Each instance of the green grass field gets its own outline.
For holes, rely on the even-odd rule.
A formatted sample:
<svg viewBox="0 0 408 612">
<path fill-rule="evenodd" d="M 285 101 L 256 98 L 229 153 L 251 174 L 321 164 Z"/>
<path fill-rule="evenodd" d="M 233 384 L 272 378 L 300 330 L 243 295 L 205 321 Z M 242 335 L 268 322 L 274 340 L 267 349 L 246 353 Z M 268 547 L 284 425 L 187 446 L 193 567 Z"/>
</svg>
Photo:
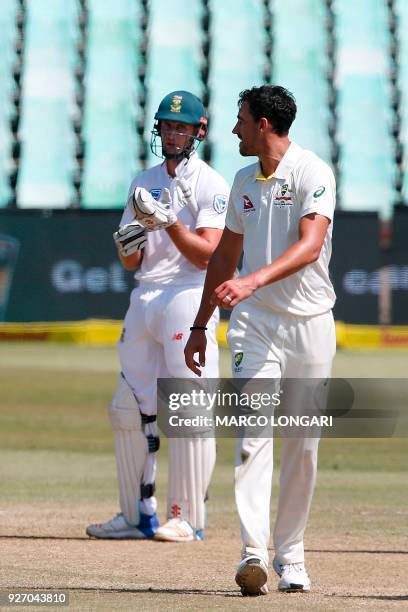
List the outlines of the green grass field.
<svg viewBox="0 0 408 612">
<path fill-rule="evenodd" d="M 217 464 L 210 491 L 208 535 L 205 543 L 186 545 L 161 544 L 150 542 L 102 542 L 86 540 L 83 530 L 88 522 L 108 519 L 118 508 L 112 437 L 106 409 L 116 383 L 118 365 L 115 349 L 31 343 L 0 343 L 0 536 L 1 546 L 0 588 L 69 588 L 72 610 L 115 609 L 177 610 L 182 609 L 278 609 L 287 610 L 400 609 L 407 604 L 408 537 L 407 440 L 402 438 L 384 439 L 326 439 L 321 442 L 318 482 L 306 540 L 308 566 L 313 577 L 314 592 L 305 598 L 281 595 L 274 592 L 264 599 L 242 600 L 233 581 L 234 567 L 239 558 L 239 529 L 233 499 L 233 440 L 219 439 Z M 406 377 L 407 352 L 338 353 L 333 374 L 342 377 Z M 166 440 L 159 454 L 158 487 L 161 519 L 165 505 L 166 485 Z M 229 359 L 225 350 L 222 355 L 222 374 L 229 375 Z M 279 469 L 279 441 L 276 442 L 276 465 Z M 278 490 L 274 483 L 273 503 Z"/>
</svg>

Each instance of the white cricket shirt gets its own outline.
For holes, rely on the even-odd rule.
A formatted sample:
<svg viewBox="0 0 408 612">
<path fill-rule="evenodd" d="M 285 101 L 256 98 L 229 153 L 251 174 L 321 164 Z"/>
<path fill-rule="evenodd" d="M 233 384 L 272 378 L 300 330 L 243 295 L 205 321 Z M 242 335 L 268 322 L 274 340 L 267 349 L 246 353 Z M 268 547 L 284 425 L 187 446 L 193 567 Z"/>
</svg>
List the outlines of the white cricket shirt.
<svg viewBox="0 0 408 612">
<path fill-rule="evenodd" d="M 168 188 L 172 198 L 173 208 L 179 219 L 190 231 L 203 227 L 224 229 L 226 211 L 229 192 L 229 186 L 223 178 L 198 157 L 197 153 L 193 153 L 188 160 L 181 161 L 176 169 L 176 177 L 172 178 L 168 175 L 165 161 L 137 175 L 131 184 L 128 195 L 128 200 L 120 224 L 122 226 L 134 220 L 134 213 L 131 201 L 131 197 L 136 187 L 143 187 L 149 191 L 155 199 L 159 199 L 164 188 Z M 140 269 L 136 272 L 135 277 L 141 283 L 157 283 L 164 284 L 202 286 L 204 282 L 206 271 L 198 269 L 181 254 L 164 229 L 151 232 L 147 232 L 147 243 Z M 183 195 L 174 178 L 182 177 L 189 185 L 198 204 L 198 212 L 196 217 L 183 199 Z"/>
<path fill-rule="evenodd" d="M 299 240 L 299 222 L 302 217 L 311 213 L 319 213 L 332 221 L 335 207 L 335 182 L 333 173 L 329 166 L 313 153 L 292 142 L 272 176 L 266 179 L 262 176 L 259 162 L 246 167 L 236 173 L 229 200 L 226 225 L 231 231 L 244 235 L 243 241 L 244 257 L 240 276 L 245 276 L 273 262 L 291 246 Z M 255 304 L 280 312 L 290 313 L 300 316 L 310 316 L 320 314 L 331 309 L 335 301 L 335 294 L 329 276 L 328 268 L 331 254 L 332 223 L 330 223 L 318 260 L 288 277 L 257 290 L 248 300 Z"/>
</svg>

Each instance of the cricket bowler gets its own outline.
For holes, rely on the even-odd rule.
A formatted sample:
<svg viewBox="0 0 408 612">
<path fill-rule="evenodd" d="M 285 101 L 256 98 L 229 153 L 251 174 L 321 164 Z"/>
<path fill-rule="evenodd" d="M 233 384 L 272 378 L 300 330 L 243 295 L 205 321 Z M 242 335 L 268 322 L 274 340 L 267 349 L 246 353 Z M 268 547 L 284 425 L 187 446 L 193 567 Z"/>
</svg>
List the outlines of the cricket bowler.
<svg viewBox="0 0 408 612">
<path fill-rule="evenodd" d="M 202 299 L 185 352 L 187 366 L 196 374 L 205 373 L 207 337 L 204 330 L 216 306 L 230 307 L 232 311 L 228 334 L 234 377 L 251 379 L 325 378 L 330 376 L 336 346 L 334 321 L 332 313 L 335 297 L 328 270 L 331 253 L 332 224 L 335 205 L 335 181 L 331 168 L 311 151 L 304 149 L 289 139 L 289 130 L 297 112 L 294 96 L 283 87 L 265 85 L 240 92 L 238 119 L 233 131 L 239 139 L 239 149 L 242 156 L 256 155 L 260 160 L 236 173 L 229 200 L 225 231 L 208 267 Z M 287 437 L 282 439 L 279 501 L 273 535 L 274 552 L 273 567 L 279 578 L 279 591 L 310 591 L 311 583 L 304 564 L 304 535 L 316 479 L 319 438 Z M 238 439 L 235 472 L 235 498 L 241 526 L 242 556 L 235 578 L 243 595 L 259 595 L 267 593 L 270 500 L 273 464 L 273 438 L 244 438 Z M 290 406 L 295 412 L 306 407 L 308 397 L 300 394 L 298 406 Z M 243 263 L 239 278 L 232 278 L 242 252 Z"/>
</svg>

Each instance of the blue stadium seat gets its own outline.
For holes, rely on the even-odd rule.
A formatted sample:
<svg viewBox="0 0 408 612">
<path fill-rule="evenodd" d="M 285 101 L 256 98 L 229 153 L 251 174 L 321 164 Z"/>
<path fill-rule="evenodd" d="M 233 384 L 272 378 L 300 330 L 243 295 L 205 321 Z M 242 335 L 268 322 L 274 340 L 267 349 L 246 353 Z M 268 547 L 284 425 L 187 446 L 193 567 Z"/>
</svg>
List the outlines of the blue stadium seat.
<svg viewBox="0 0 408 612">
<path fill-rule="evenodd" d="M 170 92 L 178 89 L 187 90 L 200 97 L 202 88 L 200 78 L 201 51 L 200 46 L 201 42 L 200 23 L 201 8 L 199 2 L 180 0 L 152 0 L 151 5 L 151 24 L 149 38 L 149 58 L 146 84 L 149 92 L 145 130 L 145 139 L 150 144 L 150 133 L 153 127 L 154 115 L 162 98 Z M 159 160 L 151 152 L 149 147 L 148 158 L 148 164 L 156 164 Z"/>
<path fill-rule="evenodd" d="M 10 158 L 11 134 L 9 124 L 11 112 L 11 99 L 15 87 L 12 75 L 12 69 L 15 58 L 14 46 L 17 32 L 15 25 L 15 21 L 17 13 L 17 5 L 16 0 L 3 0 L 0 3 L 0 30 L 1 34 L 0 55 L 0 141 L 0 208 L 6 206 L 12 196 L 8 178 L 8 174 L 10 169 Z"/>
<path fill-rule="evenodd" d="M 11 140 L 10 131 L 6 122 L 1 117 L 0 122 L 0 140 L 1 144 L 0 149 L 0 208 L 5 207 L 10 201 L 12 194 L 8 178 L 8 175 L 10 167 L 10 150 Z"/>
<path fill-rule="evenodd" d="M 386 4 L 380 0 L 356 0 L 352 3 L 337 1 L 335 7 L 337 16 L 338 56 L 337 82 L 339 93 L 339 141 L 341 148 L 342 203 L 345 209 L 366 210 L 377 210 L 382 217 L 388 217 L 391 213 L 394 176 L 392 162 L 391 113 L 388 79 L 388 47 L 389 43 L 387 27 Z"/>
<path fill-rule="evenodd" d="M 209 136 L 213 146 L 213 167 L 231 183 L 238 169 L 252 162 L 255 158 L 244 158 L 240 156 L 237 137 L 231 133 L 236 121 L 238 95 L 242 90 L 262 83 L 264 64 L 264 48 L 265 44 L 263 22 L 264 17 L 262 3 L 257 0 L 250 0 L 238 3 L 233 0 L 224 0 L 212 3 L 213 22 L 211 86 L 212 90 L 211 117 Z"/>
<path fill-rule="evenodd" d="M 25 39 L 25 58 L 22 85 L 23 96 L 20 128 L 22 147 L 17 187 L 17 203 L 20 208 L 44 207 L 61 208 L 68 207 L 74 199 L 72 176 L 74 169 L 74 136 L 72 128 L 72 122 L 74 95 L 74 68 L 75 46 L 77 29 L 75 0 L 49 0 L 45 3 L 34 0 L 28 0 L 27 5 L 27 17 Z"/>
<path fill-rule="evenodd" d="M 89 4 L 88 50 L 85 81 L 86 93 L 82 133 L 85 143 L 85 158 L 82 188 L 82 204 L 84 208 L 103 207 L 122 207 L 127 195 L 127 191 L 132 178 L 139 168 L 138 157 L 138 146 L 136 130 L 137 96 L 137 57 L 139 41 L 139 22 L 140 18 L 138 4 L 131 0 L 92 0 Z"/>
<path fill-rule="evenodd" d="M 330 141 L 328 133 L 328 90 L 326 78 L 327 62 L 326 46 L 327 46 L 324 9 L 324 3 L 320 0 L 287 0 L 281 2 L 274 13 L 274 45 L 272 74 L 274 83 L 284 86 L 295 95 L 298 107 L 297 116 L 290 134 L 300 146 L 311 149 L 326 161 L 330 162 Z"/>
<path fill-rule="evenodd" d="M 404 201 L 408 205 L 408 3 L 404 0 L 397 0 L 396 4 L 396 8 L 398 16 L 398 28 L 400 43 L 400 52 L 399 57 L 400 63 L 399 84 L 402 93 L 401 116 L 401 136 L 404 147 L 405 155 L 405 169 L 403 191 Z"/>
</svg>

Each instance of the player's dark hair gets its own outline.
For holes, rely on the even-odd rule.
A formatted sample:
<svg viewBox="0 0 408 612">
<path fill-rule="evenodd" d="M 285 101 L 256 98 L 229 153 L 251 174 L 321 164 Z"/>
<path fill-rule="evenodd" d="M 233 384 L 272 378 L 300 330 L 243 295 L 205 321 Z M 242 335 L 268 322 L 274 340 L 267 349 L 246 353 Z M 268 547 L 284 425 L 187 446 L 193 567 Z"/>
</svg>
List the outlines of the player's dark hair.
<svg viewBox="0 0 408 612">
<path fill-rule="evenodd" d="M 270 123 L 274 132 L 279 136 L 283 136 L 287 135 L 296 115 L 297 109 L 296 102 L 293 94 L 283 87 L 279 86 L 263 85 L 262 86 L 244 90 L 239 95 L 238 105 L 240 108 L 243 102 L 247 102 L 251 114 L 257 122 L 264 116 Z"/>
</svg>

